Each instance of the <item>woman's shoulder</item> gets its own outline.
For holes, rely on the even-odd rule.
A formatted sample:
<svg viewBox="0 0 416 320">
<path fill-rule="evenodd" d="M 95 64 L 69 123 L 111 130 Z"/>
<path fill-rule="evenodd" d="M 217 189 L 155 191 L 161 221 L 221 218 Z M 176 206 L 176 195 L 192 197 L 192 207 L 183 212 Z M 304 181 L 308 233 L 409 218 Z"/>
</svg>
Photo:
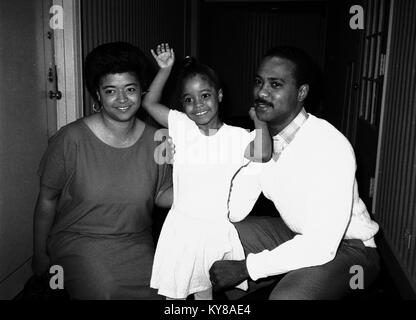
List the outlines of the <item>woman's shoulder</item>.
<svg viewBox="0 0 416 320">
<path fill-rule="evenodd" d="M 154 125 L 146 121 L 143 121 L 144 128 L 142 132 L 141 136 L 138 141 L 140 143 L 136 144 L 143 147 L 145 145 L 149 148 L 153 149 L 163 142 L 169 135 L 169 132 L 167 128 L 154 126 Z"/>
<path fill-rule="evenodd" d="M 81 118 L 63 126 L 50 138 L 50 142 L 55 141 L 75 142 L 82 138 L 84 135 L 84 128 L 85 124 L 83 118 Z"/>
<path fill-rule="evenodd" d="M 157 135 L 158 131 L 166 131 L 167 133 L 167 129 L 162 127 L 160 127 L 160 128 L 146 121 L 143 121 L 144 129 L 143 128 L 142 138 L 147 139 L 153 139 L 153 137 Z"/>
</svg>

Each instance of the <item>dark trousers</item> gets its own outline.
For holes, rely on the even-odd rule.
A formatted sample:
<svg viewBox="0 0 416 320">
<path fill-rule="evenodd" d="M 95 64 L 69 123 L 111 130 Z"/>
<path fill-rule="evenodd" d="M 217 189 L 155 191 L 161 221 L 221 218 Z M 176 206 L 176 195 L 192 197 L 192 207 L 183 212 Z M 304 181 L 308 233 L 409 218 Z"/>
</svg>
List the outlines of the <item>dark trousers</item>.
<svg viewBox="0 0 416 320">
<path fill-rule="evenodd" d="M 229 299 L 237 299 L 267 285 L 273 285 L 274 287 L 269 297 L 270 300 L 294 300 L 339 299 L 354 291 L 367 288 L 376 278 L 379 272 L 379 256 L 376 248 L 365 247 L 361 240 L 343 240 L 340 244 L 335 259 L 323 265 L 303 268 L 291 271 L 283 275 L 265 278 L 257 281 L 249 281 L 249 292 L 244 292 L 235 288 L 226 293 Z M 292 238 L 296 235 L 288 228 L 280 217 L 249 217 L 241 222 L 235 224 L 246 254 L 260 252 L 266 249 L 271 250 Z M 362 283 L 357 277 L 363 276 Z"/>
</svg>

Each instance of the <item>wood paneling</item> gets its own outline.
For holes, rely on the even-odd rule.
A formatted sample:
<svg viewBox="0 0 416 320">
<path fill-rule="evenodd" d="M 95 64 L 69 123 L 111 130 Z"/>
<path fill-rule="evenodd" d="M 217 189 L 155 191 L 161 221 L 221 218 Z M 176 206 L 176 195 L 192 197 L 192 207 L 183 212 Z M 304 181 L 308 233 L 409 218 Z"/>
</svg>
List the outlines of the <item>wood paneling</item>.
<svg viewBox="0 0 416 320">
<path fill-rule="evenodd" d="M 415 260 L 416 242 L 415 238 L 416 230 L 416 127 L 416 2 L 409 0 L 394 1 L 390 53 L 387 80 L 385 106 L 382 127 L 382 138 L 380 151 L 379 172 L 376 205 L 376 217 L 383 231 L 384 236 L 412 285 L 416 290 L 416 277 Z"/>
</svg>

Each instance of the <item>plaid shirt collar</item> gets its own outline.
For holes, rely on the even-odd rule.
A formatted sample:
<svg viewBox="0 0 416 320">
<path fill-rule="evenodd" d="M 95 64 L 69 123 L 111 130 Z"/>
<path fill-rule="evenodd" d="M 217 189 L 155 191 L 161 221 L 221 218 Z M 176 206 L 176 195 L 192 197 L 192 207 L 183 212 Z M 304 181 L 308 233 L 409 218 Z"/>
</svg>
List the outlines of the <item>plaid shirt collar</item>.
<svg viewBox="0 0 416 320">
<path fill-rule="evenodd" d="M 309 115 L 307 113 L 303 107 L 300 112 L 283 130 L 273 137 L 273 157 L 276 161 L 281 153 L 294 138 L 297 132 L 307 119 Z"/>
</svg>

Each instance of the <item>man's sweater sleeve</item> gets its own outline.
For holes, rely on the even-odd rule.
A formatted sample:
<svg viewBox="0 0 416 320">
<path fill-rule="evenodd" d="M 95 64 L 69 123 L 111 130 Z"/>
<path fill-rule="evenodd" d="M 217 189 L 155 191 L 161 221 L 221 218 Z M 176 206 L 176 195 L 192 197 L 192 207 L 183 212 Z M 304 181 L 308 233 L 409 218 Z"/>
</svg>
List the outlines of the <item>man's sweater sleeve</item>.
<svg viewBox="0 0 416 320">
<path fill-rule="evenodd" d="M 290 240 L 270 251 L 266 250 L 256 254 L 248 254 L 247 259 L 247 267 L 250 277 L 254 280 L 266 277 L 285 273 L 294 270 L 306 267 L 321 265 L 331 261 L 335 256 L 339 245 L 347 228 L 351 215 L 355 173 L 355 157 L 349 152 L 340 152 L 334 157 L 332 152 L 327 156 L 325 161 L 316 165 L 316 170 L 311 171 L 309 176 L 304 178 L 305 183 L 308 183 L 307 194 L 294 195 L 294 201 L 295 197 L 299 197 L 297 201 L 306 201 L 305 206 L 306 210 L 305 215 L 306 219 L 302 225 L 302 232 Z"/>
<path fill-rule="evenodd" d="M 261 192 L 260 179 L 261 167 L 261 163 L 248 162 L 238 170 L 231 181 L 228 202 L 229 218 L 231 222 L 238 222 L 244 219 L 251 211 Z"/>
</svg>

